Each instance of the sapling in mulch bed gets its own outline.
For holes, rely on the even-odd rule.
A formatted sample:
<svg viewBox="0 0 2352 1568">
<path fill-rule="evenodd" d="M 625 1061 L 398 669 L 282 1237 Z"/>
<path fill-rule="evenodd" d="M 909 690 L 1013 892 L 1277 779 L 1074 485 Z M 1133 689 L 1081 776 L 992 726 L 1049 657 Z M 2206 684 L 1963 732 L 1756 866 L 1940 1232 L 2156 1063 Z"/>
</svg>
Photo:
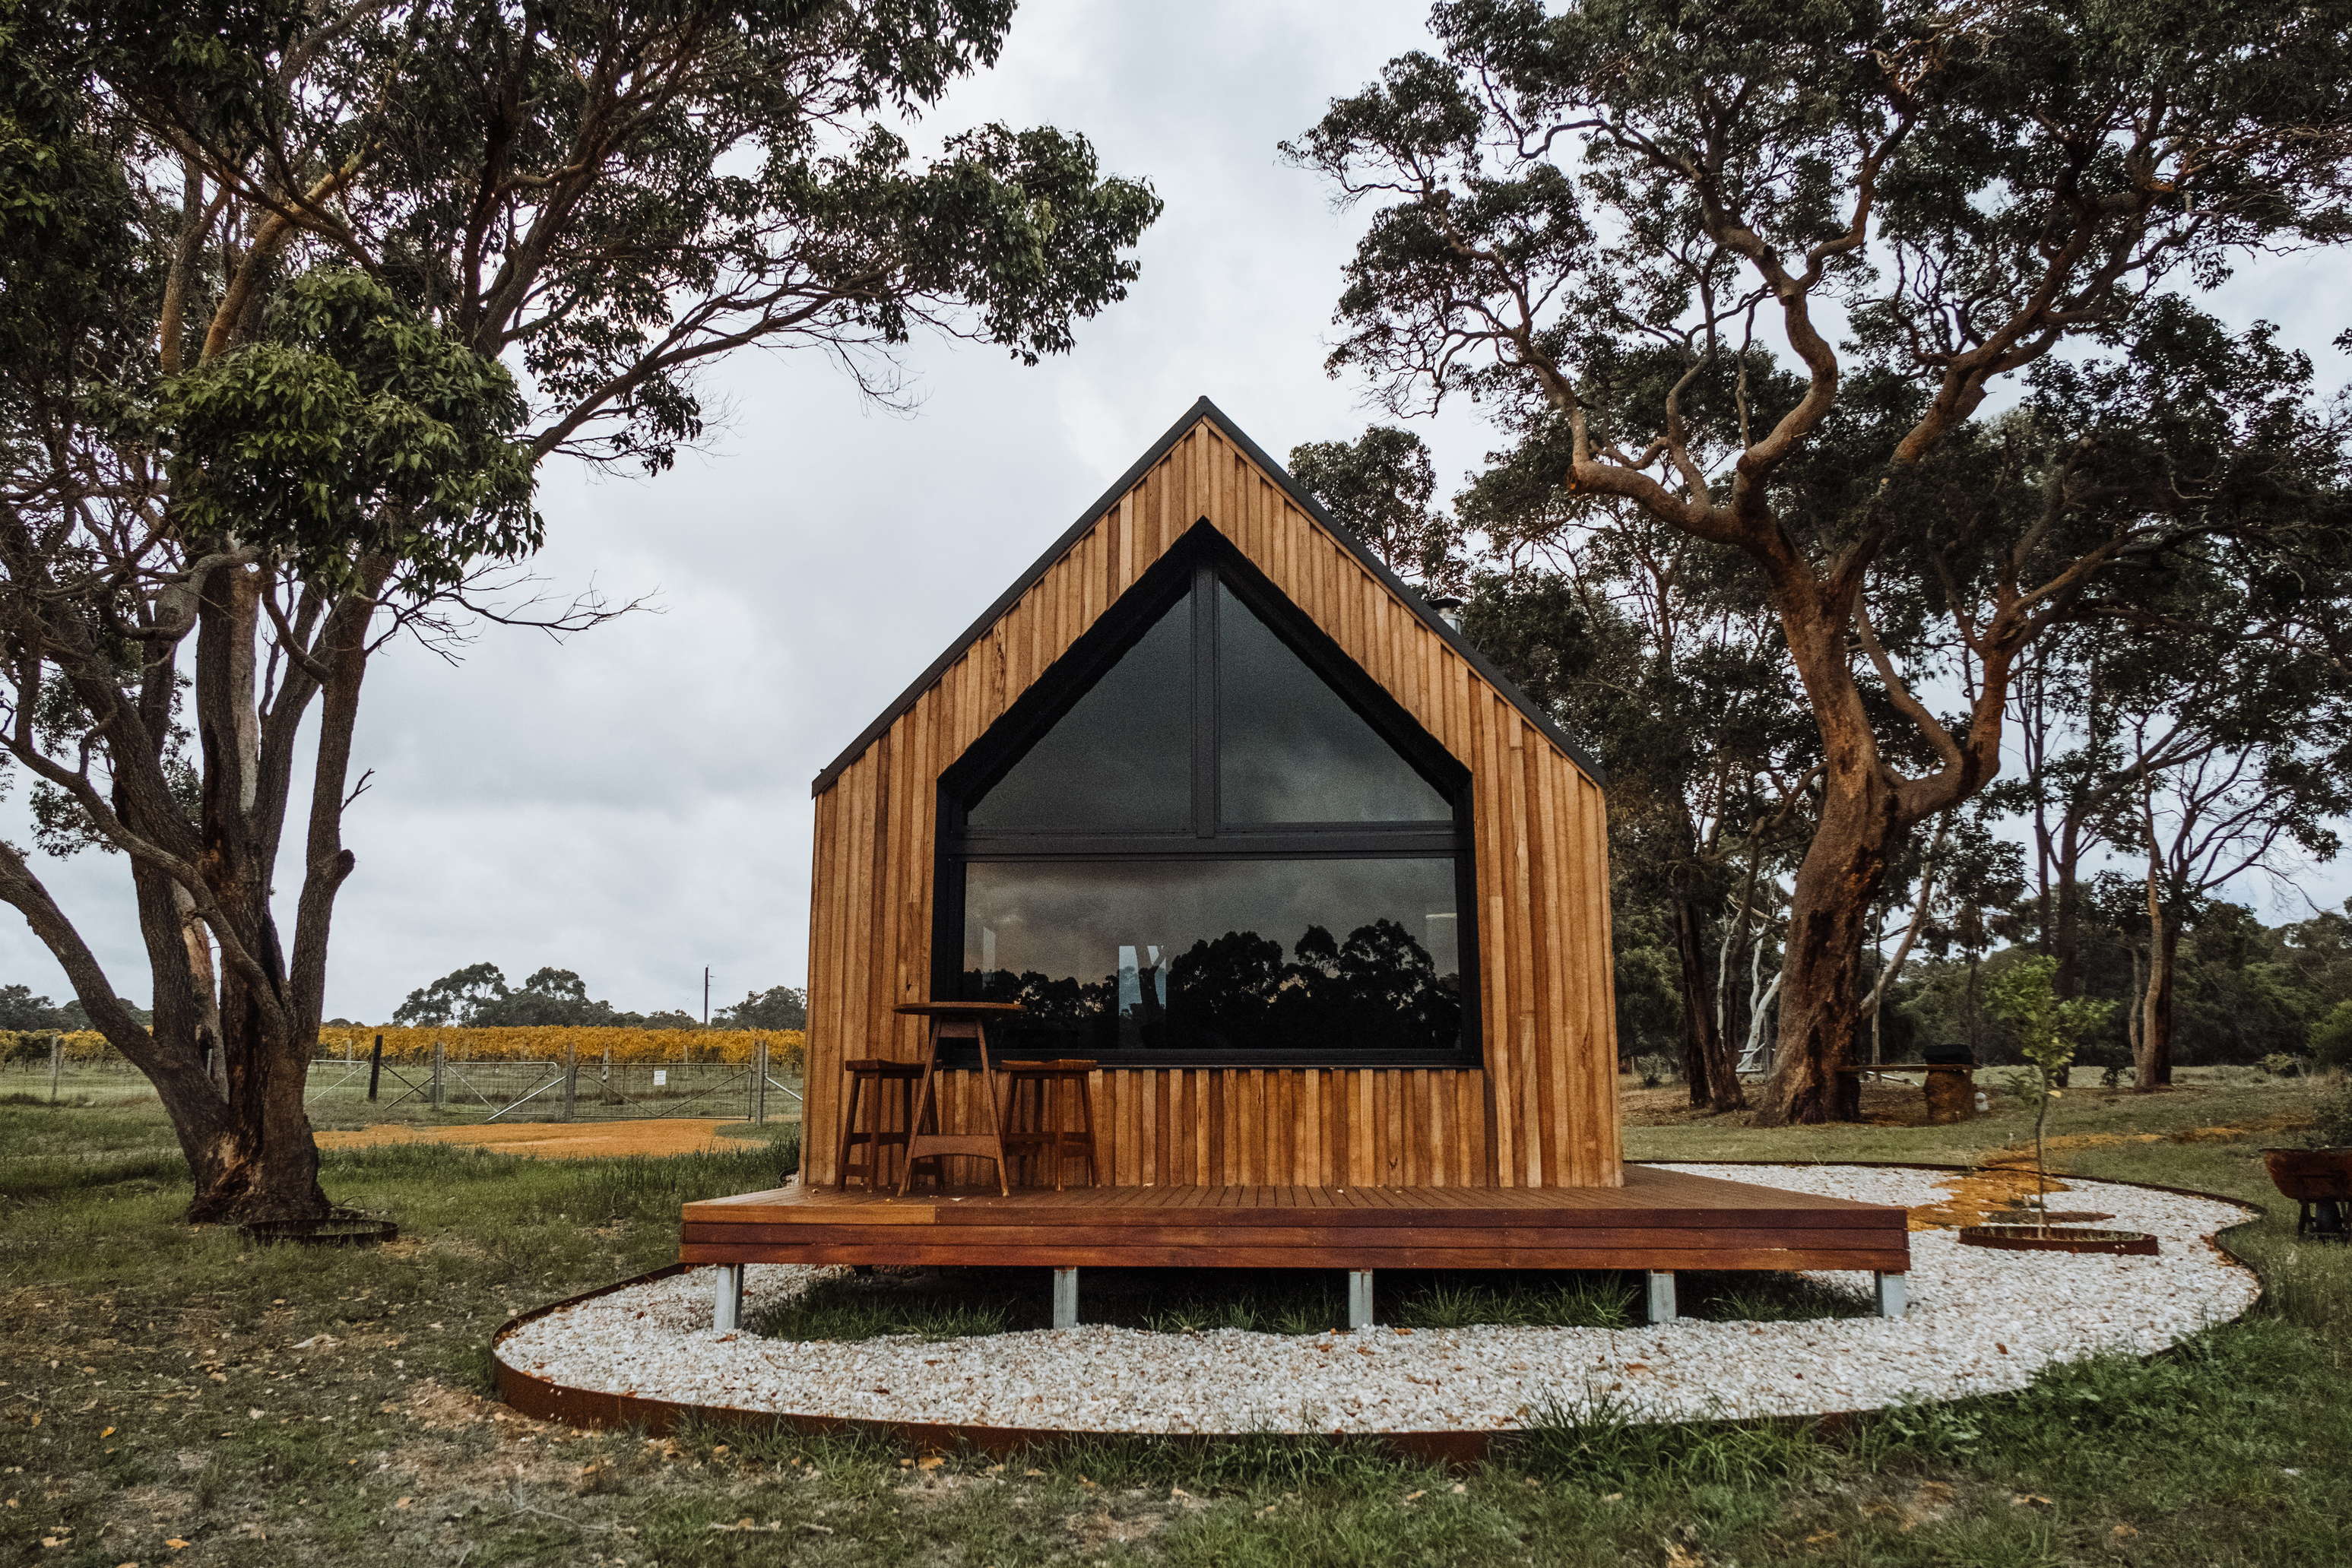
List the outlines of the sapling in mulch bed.
<svg viewBox="0 0 2352 1568">
<path fill-rule="evenodd" d="M 2046 1122 L 2052 1103 L 2063 1096 L 2062 1084 L 2081 1044 L 2105 1027 L 2116 1004 L 2094 998 L 2057 999 L 2054 991 L 2055 957 L 2042 956 L 2022 961 L 1992 982 L 1990 1006 L 2015 1028 L 2027 1067 L 2006 1076 L 2005 1087 L 2035 1113 L 2034 1130 L 2037 1228 L 2046 1235 L 2049 1226 L 2047 1204 Z"/>
</svg>

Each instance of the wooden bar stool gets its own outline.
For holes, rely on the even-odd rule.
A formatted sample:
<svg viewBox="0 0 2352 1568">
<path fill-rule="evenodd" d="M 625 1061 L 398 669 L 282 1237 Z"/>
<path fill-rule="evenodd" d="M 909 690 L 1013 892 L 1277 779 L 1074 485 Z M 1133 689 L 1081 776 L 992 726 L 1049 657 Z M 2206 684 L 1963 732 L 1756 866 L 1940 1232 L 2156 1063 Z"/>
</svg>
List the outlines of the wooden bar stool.
<svg viewBox="0 0 2352 1568">
<path fill-rule="evenodd" d="M 1003 1134 L 1004 1147 L 1016 1157 L 1044 1155 L 1051 1186 L 1063 1191 L 1062 1165 L 1066 1158 L 1083 1159 L 1088 1166 L 1087 1186 L 1099 1185 L 1099 1162 L 1087 1078 L 1098 1064 L 1093 1060 L 1062 1059 L 1047 1061 L 1005 1061 L 1003 1065 L 1008 1082 L 1009 1121 L 1014 1129 Z M 1062 1097 L 1066 1088 L 1076 1097 L 1084 1130 L 1075 1133 L 1066 1130 Z M 1033 1112 L 1027 1126 L 1023 1126 L 1024 1089 L 1034 1089 L 1029 1100 Z M 1025 1185 L 1045 1185 L 1033 1180 Z"/>
<path fill-rule="evenodd" d="M 921 1065 L 877 1059 L 857 1059 L 841 1064 L 850 1078 L 836 1160 L 835 1189 L 845 1188 L 852 1174 L 863 1175 L 866 1190 L 889 1184 L 883 1166 L 887 1147 L 906 1147 L 912 1129 L 915 1085 L 923 1074 Z M 853 1170 L 850 1157 L 856 1145 L 866 1146 L 866 1158 Z M 861 1101 L 866 1108 L 867 1126 L 862 1133 L 856 1126 Z"/>
<path fill-rule="evenodd" d="M 1009 1197 L 1002 1122 L 994 1074 L 990 1062 L 985 1022 L 1019 1015 L 1025 1009 L 1018 1003 L 939 1001 L 897 1006 L 895 1012 L 929 1019 L 921 1067 L 922 1076 L 915 1104 L 898 1191 L 903 1197 L 909 1186 L 917 1161 L 950 1155 L 985 1158 L 994 1161 L 1001 1195 Z M 942 1134 L 937 1130 L 940 1123 L 936 1086 L 939 1048 L 943 1040 L 970 1039 L 977 1042 L 980 1060 L 980 1096 L 989 1124 L 986 1133 Z M 946 1185 L 942 1168 L 939 1180 Z"/>
</svg>

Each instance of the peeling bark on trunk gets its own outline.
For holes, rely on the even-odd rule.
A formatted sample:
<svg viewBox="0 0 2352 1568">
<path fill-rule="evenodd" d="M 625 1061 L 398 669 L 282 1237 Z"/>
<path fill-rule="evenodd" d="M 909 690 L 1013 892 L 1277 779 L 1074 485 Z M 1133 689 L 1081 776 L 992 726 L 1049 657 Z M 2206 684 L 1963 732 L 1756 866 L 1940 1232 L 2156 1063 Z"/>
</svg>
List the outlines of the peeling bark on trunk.
<svg viewBox="0 0 2352 1568">
<path fill-rule="evenodd" d="M 1866 789 L 1826 801 L 1823 821 L 1795 878 L 1787 937 L 1776 1064 L 1759 1105 L 1759 1124 L 1806 1124 L 1858 1119 L 1860 1079 L 1850 1068 L 1864 984 L 1861 956 L 1870 905 L 1884 877 L 1893 821 L 1884 789 Z"/>
<path fill-rule="evenodd" d="M 1782 618 L 1824 742 L 1819 821 L 1792 886 L 1786 932 L 1775 1066 L 1758 1104 L 1759 1125 L 1806 1124 L 1858 1119 L 1861 1083 L 1851 1069 L 1865 989 L 1861 956 L 1869 916 L 1887 870 L 1890 849 L 1902 831 L 1895 780 L 1880 760 L 1874 731 L 1848 664 L 1843 616 L 1799 615 L 1784 606 Z"/>
</svg>

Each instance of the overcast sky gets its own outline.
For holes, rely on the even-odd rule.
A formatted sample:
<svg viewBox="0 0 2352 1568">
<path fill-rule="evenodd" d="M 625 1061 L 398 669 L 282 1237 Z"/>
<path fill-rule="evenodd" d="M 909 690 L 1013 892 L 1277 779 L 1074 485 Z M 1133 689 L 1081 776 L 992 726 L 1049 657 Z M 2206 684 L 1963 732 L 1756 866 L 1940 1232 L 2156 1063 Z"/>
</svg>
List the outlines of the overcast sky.
<svg viewBox="0 0 2352 1568">
<path fill-rule="evenodd" d="M 515 983 L 541 965 L 577 969 L 593 994 L 628 1009 L 700 1009 L 706 964 L 715 1008 L 768 985 L 804 982 L 812 817 L 809 781 L 1199 395 L 1206 394 L 1277 457 L 1300 442 L 1353 436 L 1371 419 L 1360 385 L 1322 373 L 1332 305 L 1361 217 L 1333 212 L 1314 176 L 1279 165 L 1276 147 L 1426 35 L 1420 0 L 1199 0 L 1188 6 L 1027 0 L 997 71 L 964 85 L 929 122 L 934 134 L 992 120 L 1083 131 L 1109 171 L 1149 177 L 1168 207 L 1141 246 L 1142 277 L 1128 301 L 1079 328 L 1075 353 L 1034 370 L 984 349 L 918 341 L 905 356 L 921 406 L 908 416 L 876 411 L 815 355 L 740 355 L 713 378 L 732 415 L 709 452 L 649 482 L 595 480 L 556 467 L 541 485 L 551 543 L 536 568 L 553 588 L 652 596 L 659 608 L 565 643 L 493 628 L 454 667 L 412 645 L 397 649 L 369 675 L 356 753 L 374 779 L 344 828 L 360 864 L 338 901 L 328 1012 L 382 1022 L 408 991 L 458 967 L 489 959 Z M 40 868 L 128 997 L 149 995 L 121 860 L 88 853 Z M 2288 260 L 2243 277 L 2225 297 L 2232 319 L 2272 318 L 2341 382 L 2335 270 Z M 1491 444 L 1468 409 L 1422 424 L 1448 494 Z M 64 998 L 63 975 L 19 922 L 0 927 L 0 977 Z M 2310 892 L 2333 904 L 2347 880 L 2331 867 Z M 279 876 L 289 894 L 298 883 L 299 830 Z"/>
</svg>

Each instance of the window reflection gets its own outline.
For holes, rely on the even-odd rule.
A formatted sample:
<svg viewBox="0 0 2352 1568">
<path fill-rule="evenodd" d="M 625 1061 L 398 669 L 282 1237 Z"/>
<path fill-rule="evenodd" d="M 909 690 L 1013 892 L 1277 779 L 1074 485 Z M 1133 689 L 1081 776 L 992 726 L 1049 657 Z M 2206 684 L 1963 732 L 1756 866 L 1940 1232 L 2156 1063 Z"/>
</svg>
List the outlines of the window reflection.
<svg viewBox="0 0 2352 1568">
<path fill-rule="evenodd" d="M 973 828 L 1061 831 L 1181 831 L 1191 824 L 1191 622 L 1187 601 L 1180 600 L 968 811 Z"/>
<path fill-rule="evenodd" d="M 967 865 L 963 986 L 968 998 L 1022 1001 L 1031 1012 L 1013 1031 L 1007 1049 L 1079 1054 L 1166 1051 L 1316 1054 L 1373 1051 L 1447 1051 L 1458 1045 L 1462 1021 L 1454 863 L 1444 858 L 1160 862 L 974 862 Z"/>
<path fill-rule="evenodd" d="M 1443 821 L 1452 816 L 1449 801 L 1226 587 L 1219 582 L 1218 643 L 1220 818 L 1230 824 Z"/>
</svg>

